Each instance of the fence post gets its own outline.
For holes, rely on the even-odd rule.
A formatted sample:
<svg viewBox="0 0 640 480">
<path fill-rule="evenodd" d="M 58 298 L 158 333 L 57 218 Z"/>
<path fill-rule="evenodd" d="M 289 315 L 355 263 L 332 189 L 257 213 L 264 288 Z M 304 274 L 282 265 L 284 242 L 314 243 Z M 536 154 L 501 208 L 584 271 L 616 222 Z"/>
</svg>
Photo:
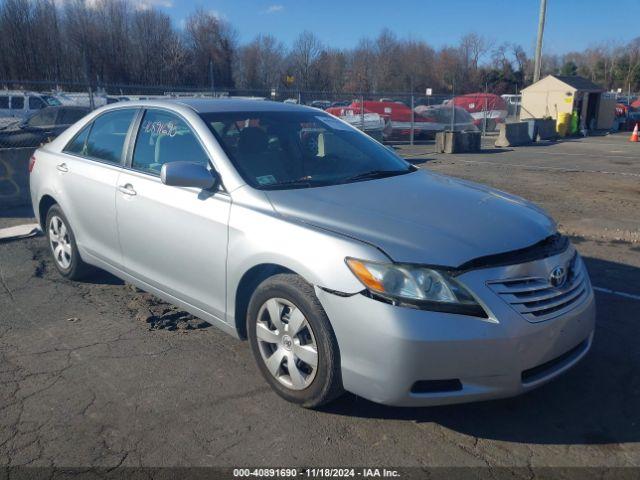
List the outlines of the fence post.
<svg viewBox="0 0 640 480">
<path fill-rule="evenodd" d="M 88 89 L 89 99 L 90 109 L 93 110 L 95 109 L 95 102 L 92 88 L 90 84 L 88 84 Z"/>
<path fill-rule="evenodd" d="M 487 119 L 487 98 L 485 94 L 483 109 L 483 130 L 482 135 L 486 137 Z"/>
<path fill-rule="evenodd" d="M 364 133 L 365 131 L 365 121 L 364 96 L 365 95 L 361 94 L 360 99 L 360 105 L 361 125 L 361 129 Z"/>
<path fill-rule="evenodd" d="M 414 132 L 415 114 L 414 107 L 415 109 L 414 100 L 414 95 L 412 91 L 411 98 L 411 120 L 410 141 L 410 145 L 414 145 Z"/>
</svg>

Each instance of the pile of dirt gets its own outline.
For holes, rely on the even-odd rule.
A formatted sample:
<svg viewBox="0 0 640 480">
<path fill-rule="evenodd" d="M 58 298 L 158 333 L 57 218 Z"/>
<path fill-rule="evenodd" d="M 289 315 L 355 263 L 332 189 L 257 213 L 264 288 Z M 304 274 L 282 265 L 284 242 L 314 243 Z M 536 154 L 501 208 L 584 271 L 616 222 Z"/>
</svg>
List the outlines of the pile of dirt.
<svg viewBox="0 0 640 480">
<path fill-rule="evenodd" d="M 181 330 L 190 330 L 207 328 L 210 324 L 170 304 L 169 304 L 150 294 L 141 291 L 132 286 L 129 287 L 136 291 L 135 297 L 128 302 L 127 307 L 130 310 L 137 320 L 146 323 L 150 330 L 166 330 L 170 331 Z"/>
</svg>

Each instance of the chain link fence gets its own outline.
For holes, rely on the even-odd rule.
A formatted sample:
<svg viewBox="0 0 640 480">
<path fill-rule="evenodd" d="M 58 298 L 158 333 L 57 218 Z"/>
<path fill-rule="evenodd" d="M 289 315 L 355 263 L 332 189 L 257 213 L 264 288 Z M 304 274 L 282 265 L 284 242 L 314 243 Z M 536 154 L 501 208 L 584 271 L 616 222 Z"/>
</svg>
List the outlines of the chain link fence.
<svg viewBox="0 0 640 480">
<path fill-rule="evenodd" d="M 436 132 L 446 130 L 481 130 L 485 132 L 494 130 L 499 120 L 503 122 L 507 115 L 506 106 L 498 119 L 495 106 L 480 98 L 467 101 L 449 94 L 420 95 L 416 93 L 398 92 L 383 92 L 375 93 L 304 91 L 283 88 L 263 90 L 214 88 L 208 89 L 180 86 L 100 85 L 0 80 L 0 149 L 37 147 L 40 143 L 61 133 L 61 126 L 72 124 L 90 110 L 109 104 L 125 101 L 170 98 L 248 98 L 300 104 L 322 109 L 345 120 L 384 143 L 413 143 L 433 140 Z"/>
</svg>

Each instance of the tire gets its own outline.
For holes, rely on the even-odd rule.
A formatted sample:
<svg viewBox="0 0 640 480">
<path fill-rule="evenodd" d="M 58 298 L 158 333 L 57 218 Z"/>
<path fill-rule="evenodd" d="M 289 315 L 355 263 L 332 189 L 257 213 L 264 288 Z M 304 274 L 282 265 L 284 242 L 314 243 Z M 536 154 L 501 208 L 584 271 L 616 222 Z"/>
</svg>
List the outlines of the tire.
<svg viewBox="0 0 640 480">
<path fill-rule="evenodd" d="M 73 232 L 67 219 L 59 205 L 55 204 L 48 210 L 46 217 L 45 231 L 54 263 L 57 269 L 62 276 L 70 280 L 78 280 L 86 277 L 94 271 L 94 268 L 84 262 L 79 253 Z"/>
<path fill-rule="evenodd" d="M 247 314 L 247 330 L 250 344 L 254 357 L 263 376 L 277 394 L 289 401 L 307 408 L 316 408 L 333 400 L 343 393 L 338 345 L 327 315 L 318 300 L 312 286 L 296 274 L 279 274 L 269 278 L 259 285 L 251 297 Z M 288 370 L 293 360 L 294 370 Z"/>
</svg>

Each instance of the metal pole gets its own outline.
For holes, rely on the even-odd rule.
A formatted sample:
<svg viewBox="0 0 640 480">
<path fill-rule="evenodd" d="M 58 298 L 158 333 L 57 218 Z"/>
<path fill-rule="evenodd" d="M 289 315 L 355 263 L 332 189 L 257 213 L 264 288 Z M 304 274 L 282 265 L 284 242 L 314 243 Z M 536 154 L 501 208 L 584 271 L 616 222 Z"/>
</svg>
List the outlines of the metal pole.
<svg viewBox="0 0 640 480">
<path fill-rule="evenodd" d="M 541 60 L 543 40 L 544 26 L 545 25 L 546 7 L 547 0 L 540 0 L 540 4 L 539 19 L 537 40 L 535 54 L 534 72 L 533 79 L 533 83 L 537 82 L 540 78 L 541 66 Z"/>
<path fill-rule="evenodd" d="M 415 108 L 414 100 L 414 96 L 412 92 L 411 97 L 411 120 L 410 141 L 410 145 L 414 145 L 414 138 L 415 134 L 414 130 L 415 114 L 414 108 Z"/>
<path fill-rule="evenodd" d="M 452 89 L 451 110 L 451 127 L 450 131 L 452 132 L 454 131 L 454 127 L 455 119 L 454 120 L 455 114 L 455 108 L 454 104 L 455 92 L 455 84 L 456 83 L 452 82 Z"/>
<path fill-rule="evenodd" d="M 364 98 L 363 94 L 361 94 L 360 99 L 360 107 L 361 125 L 361 129 L 364 133 L 365 129 L 365 119 L 364 102 Z"/>
<path fill-rule="evenodd" d="M 487 99 L 486 95 L 488 92 L 488 85 L 489 84 L 485 83 L 485 93 L 483 109 L 483 130 L 482 135 L 486 137 L 487 119 Z"/>
</svg>

